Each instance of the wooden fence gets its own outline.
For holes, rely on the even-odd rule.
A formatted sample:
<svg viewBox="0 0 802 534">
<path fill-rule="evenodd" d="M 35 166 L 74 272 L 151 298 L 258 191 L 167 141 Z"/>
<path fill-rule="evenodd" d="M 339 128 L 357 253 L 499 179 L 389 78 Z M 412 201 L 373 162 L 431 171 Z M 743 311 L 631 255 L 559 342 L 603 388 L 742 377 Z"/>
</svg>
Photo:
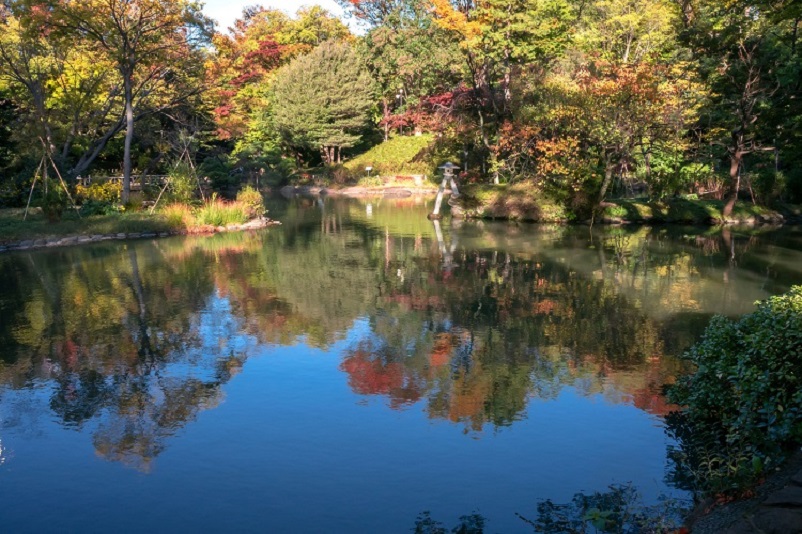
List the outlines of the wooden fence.
<svg viewBox="0 0 802 534">
<path fill-rule="evenodd" d="M 131 191 L 141 191 L 143 187 L 151 186 L 162 187 L 168 178 L 167 175 L 140 175 L 131 177 Z M 92 176 L 82 177 L 80 176 L 76 178 L 77 184 L 86 187 L 92 184 L 115 183 L 122 183 L 124 176 Z"/>
</svg>

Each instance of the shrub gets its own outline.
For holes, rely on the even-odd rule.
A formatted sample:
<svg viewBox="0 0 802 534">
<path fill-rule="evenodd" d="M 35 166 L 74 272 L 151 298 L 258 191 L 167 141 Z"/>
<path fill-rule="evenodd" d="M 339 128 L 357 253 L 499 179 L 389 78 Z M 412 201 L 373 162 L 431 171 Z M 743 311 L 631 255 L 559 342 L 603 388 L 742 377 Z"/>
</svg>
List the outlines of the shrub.
<svg viewBox="0 0 802 534">
<path fill-rule="evenodd" d="M 112 204 L 119 203 L 121 198 L 122 185 L 118 183 L 109 182 L 93 183 L 87 186 L 79 185 L 76 188 L 76 199 L 79 204 L 84 204 L 88 202 Z"/>
<path fill-rule="evenodd" d="M 369 177 L 365 176 L 365 177 L 358 179 L 357 185 L 361 187 L 379 187 L 384 185 L 384 179 L 379 176 L 373 176 Z"/>
<path fill-rule="evenodd" d="M 81 216 L 112 215 L 126 210 L 123 206 L 119 204 L 100 201 L 94 201 L 90 200 L 82 203 L 80 207 L 80 212 Z"/>
<path fill-rule="evenodd" d="M 250 186 L 246 186 L 242 190 L 238 192 L 236 199 L 238 203 L 242 204 L 245 209 L 247 218 L 252 219 L 263 216 L 266 212 L 263 195 L 254 188 Z"/>
<path fill-rule="evenodd" d="M 216 190 L 225 189 L 235 186 L 239 181 L 239 177 L 233 175 L 230 166 L 220 159 L 216 157 L 211 156 L 204 159 L 199 168 L 201 174 L 211 180 L 212 185 Z"/>
<path fill-rule="evenodd" d="M 41 202 L 42 209 L 48 221 L 52 223 L 60 221 L 65 208 L 69 205 L 69 197 L 62 184 L 54 180 L 47 180 L 47 186 L 43 192 Z"/>
<path fill-rule="evenodd" d="M 802 286 L 797 286 L 787 294 L 758 303 L 756 311 L 735 321 L 719 316 L 712 320 L 700 341 L 683 356 L 697 367 L 695 372 L 681 379 L 669 392 L 669 400 L 684 407 L 678 416 L 687 430 L 680 438 L 685 451 L 688 465 L 699 487 L 710 492 L 727 492 L 743 490 L 745 485 L 757 480 L 766 468 L 781 461 L 790 446 L 802 442 Z"/>
<path fill-rule="evenodd" d="M 169 184 L 166 196 L 170 202 L 181 203 L 188 203 L 194 200 L 196 191 L 198 187 L 197 177 L 195 171 L 186 164 L 182 163 L 173 168 L 169 175 Z"/>
</svg>

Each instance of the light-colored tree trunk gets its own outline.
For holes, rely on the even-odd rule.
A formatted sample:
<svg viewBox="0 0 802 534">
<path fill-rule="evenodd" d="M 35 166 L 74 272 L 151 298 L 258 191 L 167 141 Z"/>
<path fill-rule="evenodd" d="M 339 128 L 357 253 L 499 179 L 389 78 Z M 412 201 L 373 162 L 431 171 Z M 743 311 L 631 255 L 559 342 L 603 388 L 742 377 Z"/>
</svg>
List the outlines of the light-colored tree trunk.
<svg viewBox="0 0 802 534">
<path fill-rule="evenodd" d="M 123 204 L 129 203 L 130 197 L 132 168 L 132 144 L 134 133 L 134 119 L 133 100 L 132 73 L 127 73 L 123 73 L 125 87 L 124 91 L 125 101 L 125 122 L 126 120 L 123 162 L 123 180 L 121 196 L 121 200 Z"/>
</svg>

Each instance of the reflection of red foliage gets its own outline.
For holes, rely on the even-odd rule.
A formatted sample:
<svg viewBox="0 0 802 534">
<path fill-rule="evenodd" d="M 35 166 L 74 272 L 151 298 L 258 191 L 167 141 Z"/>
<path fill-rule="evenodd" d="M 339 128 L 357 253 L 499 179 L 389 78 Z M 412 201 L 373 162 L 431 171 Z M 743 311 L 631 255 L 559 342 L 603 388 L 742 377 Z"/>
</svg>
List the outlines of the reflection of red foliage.
<svg viewBox="0 0 802 534">
<path fill-rule="evenodd" d="M 71 339 L 67 338 L 64 342 L 57 343 L 58 351 L 63 355 L 64 361 L 68 369 L 73 370 L 77 368 L 79 358 L 80 346 Z"/>
<path fill-rule="evenodd" d="M 445 334 L 439 334 L 436 338 L 429 358 L 431 367 L 436 368 L 444 366 L 450 363 L 452 351 L 453 349 L 451 335 L 443 333 Z"/>
<path fill-rule="evenodd" d="M 413 381 L 406 376 L 406 368 L 400 363 L 386 363 L 377 357 L 373 359 L 370 352 L 363 349 L 356 349 L 343 362 L 339 367 L 349 375 L 349 385 L 355 393 L 363 395 L 386 395 L 390 397 L 391 407 L 396 408 L 402 405 L 415 402 L 420 399 L 421 393 Z"/>
<path fill-rule="evenodd" d="M 632 393 L 633 402 L 634 406 L 651 414 L 661 416 L 667 416 L 670 412 L 678 410 L 678 406 L 668 403 L 666 397 L 661 392 L 659 387 L 652 385 L 649 387 L 641 388 Z"/>
<path fill-rule="evenodd" d="M 402 365 L 397 363 L 384 364 L 380 359 L 370 359 L 370 353 L 361 350 L 357 350 L 341 364 L 341 369 L 349 374 L 349 384 L 354 391 L 359 394 L 388 394 L 394 389 L 402 387 L 404 382 L 404 370 Z"/>
<path fill-rule="evenodd" d="M 545 299 L 535 303 L 533 307 L 534 314 L 538 314 L 547 315 L 553 313 L 555 309 L 556 305 L 555 301 L 549 299 Z"/>
</svg>

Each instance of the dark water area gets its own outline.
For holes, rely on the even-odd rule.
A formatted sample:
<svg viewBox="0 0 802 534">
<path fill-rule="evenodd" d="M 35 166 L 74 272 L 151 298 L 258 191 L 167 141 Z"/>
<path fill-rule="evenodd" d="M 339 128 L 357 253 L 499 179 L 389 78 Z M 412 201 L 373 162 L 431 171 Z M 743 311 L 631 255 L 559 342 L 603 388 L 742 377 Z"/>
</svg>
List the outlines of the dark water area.
<svg viewBox="0 0 802 534">
<path fill-rule="evenodd" d="M 783 292 L 802 281 L 802 232 L 796 228 L 757 232 L 700 228 L 598 228 L 427 221 L 427 204 L 416 199 L 376 200 L 272 200 L 269 214 L 284 224 L 261 232 L 95 244 L 90 246 L 0 255 L 0 531 L 9 532 L 259 531 L 264 532 L 409 532 L 423 510 L 449 526 L 474 511 L 486 518 L 487 532 L 532 532 L 533 526 L 519 517 L 534 518 L 543 499 L 568 503 L 577 492 L 604 491 L 610 484 L 632 484 L 647 505 L 664 496 L 683 498 L 688 495 L 672 475 L 664 417 L 670 410 L 661 389 L 684 370 L 677 356 L 697 339 L 712 314 L 736 315 L 750 311 L 757 300 Z"/>
</svg>

